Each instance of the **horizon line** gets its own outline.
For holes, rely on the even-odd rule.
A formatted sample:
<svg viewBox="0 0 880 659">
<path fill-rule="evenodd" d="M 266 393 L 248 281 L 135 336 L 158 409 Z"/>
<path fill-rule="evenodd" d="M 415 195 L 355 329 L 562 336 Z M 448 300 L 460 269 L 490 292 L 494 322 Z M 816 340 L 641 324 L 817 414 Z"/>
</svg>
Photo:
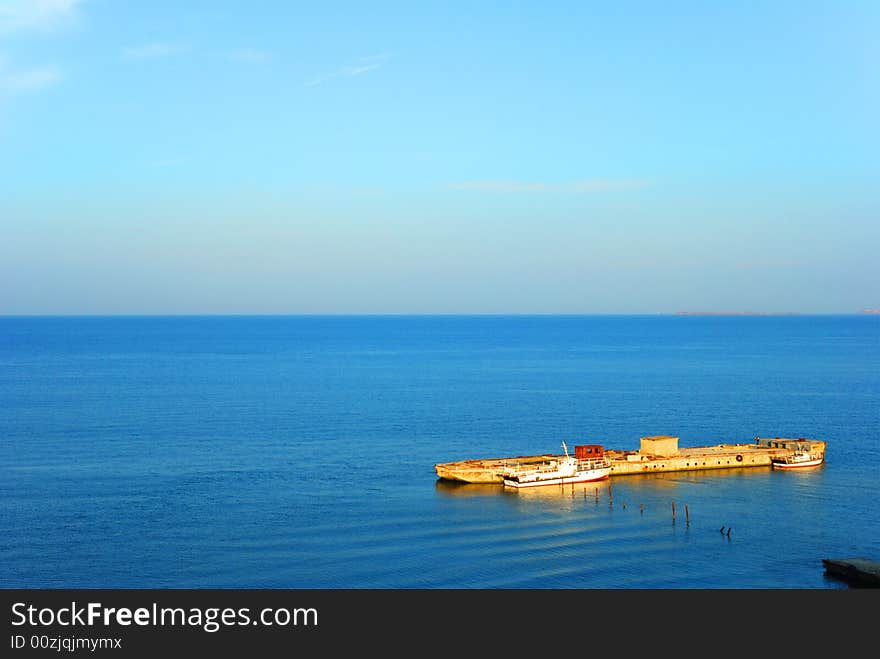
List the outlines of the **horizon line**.
<svg viewBox="0 0 880 659">
<path fill-rule="evenodd" d="M 126 312 L 118 313 L 106 312 L 84 313 L 77 312 L 13 313 L 0 313 L 0 318 L 117 318 L 176 317 L 184 318 L 205 317 L 365 317 L 434 317 L 438 316 L 457 317 L 469 316 L 492 317 L 529 317 L 542 316 L 553 317 L 618 316 L 743 316 L 752 317 L 775 316 L 841 316 L 850 315 L 863 316 L 880 315 L 880 309 L 865 309 L 858 311 L 673 311 L 649 312 Z"/>
</svg>

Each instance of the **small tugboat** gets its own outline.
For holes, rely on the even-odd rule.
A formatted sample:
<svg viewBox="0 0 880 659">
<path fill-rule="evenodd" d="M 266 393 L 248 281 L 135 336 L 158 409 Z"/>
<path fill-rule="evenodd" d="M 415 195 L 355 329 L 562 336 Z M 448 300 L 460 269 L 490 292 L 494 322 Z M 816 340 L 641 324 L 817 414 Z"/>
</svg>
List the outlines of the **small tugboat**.
<svg viewBox="0 0 880 659">
<path fill-rule="evenodd" d="M 782 470 L 791 469 L 814 467 L 821 465 L 824 460 L 824 456 L 820 454 L 815 455 L 805 451 L 797 451 L 789 455 L 773 458 L 771 463 L 773 468 Z"/>
<path fill-rule="evenodd" d="M 503 484 L 508 487 L 519 488 L 552 485 L 561 485 L 603 480 L 610 476 L 611 465 L 601 445 L 580 445 L 575 447 L 575 456 L 569 456 L 566 444 L 562 442 L 564 455 L 557 459 L 552 459 L 539 464 L 520 465 L 509 467 L 503 471 Z"/>
</svg>

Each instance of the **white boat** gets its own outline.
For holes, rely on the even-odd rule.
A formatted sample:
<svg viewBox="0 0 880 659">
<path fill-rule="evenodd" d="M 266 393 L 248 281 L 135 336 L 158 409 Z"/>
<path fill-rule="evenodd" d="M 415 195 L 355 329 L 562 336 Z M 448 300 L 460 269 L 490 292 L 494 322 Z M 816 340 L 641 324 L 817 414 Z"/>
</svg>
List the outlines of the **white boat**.
<svg viewBox="0 0 880 659">
<path fill-rule="evenodd" d="M 798 451 L 790 455 L 772 459 L 772 465 L 774 469 L 791 469 L 813 467 L 821 465 L 825 459 L 823 455 L 816 455 L 803 451 Z"/>
<path fill-rule="evenodd" d="M 519 488 L 552 485 L 562 485 L 602 480 L 609 477 L 611 466 L 602 446 L 596 445 L 575 446 L 575 456 L 569 456 L 566 444 L 562 442 L 564 455 L 538 464 L 520 465 L 507 468 L 503 473 L 503 484 L 508 487 Z"/>
</svg>

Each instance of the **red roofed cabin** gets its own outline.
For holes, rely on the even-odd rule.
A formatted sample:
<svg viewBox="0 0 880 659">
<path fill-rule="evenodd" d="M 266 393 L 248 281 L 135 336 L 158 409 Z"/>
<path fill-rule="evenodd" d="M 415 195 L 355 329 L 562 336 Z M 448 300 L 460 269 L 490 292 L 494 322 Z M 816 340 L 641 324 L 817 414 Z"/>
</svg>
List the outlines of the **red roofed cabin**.
<svg viewBox="0 0 880 659">
<path fill-rule="evenodd" d="M 595 459 L 601 459 L 604 454 L 604 449 L 602 445 L 577 445 L 575 448 L 575 457 L 580 460 Z"/>
</svg>

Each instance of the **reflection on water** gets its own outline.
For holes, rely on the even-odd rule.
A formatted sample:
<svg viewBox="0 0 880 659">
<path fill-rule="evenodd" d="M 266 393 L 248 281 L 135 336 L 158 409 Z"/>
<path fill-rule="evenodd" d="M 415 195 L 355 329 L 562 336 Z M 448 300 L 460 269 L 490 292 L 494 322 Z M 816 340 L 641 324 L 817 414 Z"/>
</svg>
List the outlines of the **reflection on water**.
<svg viewBox="0 0 880 659">
<path fill-rule="evenodd" d="M 778 528 L 781 524 L 780 516 L 784 510 L 795 535 L 826 526 L 828 519 L 819 525 L 816 521 L 817 505 L 825 505 L 817 491 L 823 479 L 821 470 L 795 473 L 775 471 L 769 468 L 733 468 L 720 470 L 620 476 L 597 482 L 517 488 L 491 484 L 471 484 L 437 480 L 436 492 L 447 497 L 483 497 L 488 505 L 493 500 L 500 504 L 492 516 L 494 523 L 503 520 L 514 525 L 534 523 L 535 516 L 549 514 L 585 521 L 599 513 L 602 519 L 619 526 L 618 531 L 640 533 L 636 527 L 629 527 L 634 521 L 678 525 L 683 529 L 717 534 L 719 528 L 736 527 L 735 535 L 739 540 L 762 529 Z M 475 514 L 484 514 L 486 509 L 481 507 Z"/>
<path fill-rule="evenodd" d="M 636 474 L 624 476 L 618 476 L 612 479 L 615 487 L 630 487 L 648 491 L 667 492 L 682 485 L 702 485 L 719 486 L 728 483 L 739 483 L 746 481 L 753 483 L 762 482 L 773 475 L 772 470 L 768 467 L 730 467 L 732 468 L 697 471 L 684 471 L 659 473 Z"/>
<path fill-rule="evenodd" d="M 502 484 L 474 484 L 457 481 L 452 481 L 438 478 L 435 484 L 435 488 L 438 493 L 445 496 L 458 496 L 462 497 L 477 496 L 488 496 L 502 493 L 505 488 Z"/>
<path fill-rule="evenodd" d="M 559 485 L 552 485 L 521 488 L 504 487 L 504 492 L 521 498 L 525 500 L 568 500 L 573 499 L 591 501 L 608 499 L 612 484 L 610 480 L 605 481 Z"/>
<path fill-rule="evenodd" d="M 748 481 L 754 485 L 779 477 L 791 477 L 809 479 L 822 469 L 823 465 L 815 468 L 782 472 L 773 471 L 770 467 L 751 467 L 690 471 L 621 475 L 602 481 L 560 485 L 550 485 L 522 488 L 505 487 L 501 484 L 479 484 L 439 479 L 434 483 L 437 493 L 447 496 L 484 496 L 510 494 L 540 498 L 555 498 L 563 495 L 587 498 L 614 498 L 615 487 L 619 492 L 632 491 L 651 493 L 667 493 L 685 485 L 720 485 L 726 483 Z"/>
</svg>

